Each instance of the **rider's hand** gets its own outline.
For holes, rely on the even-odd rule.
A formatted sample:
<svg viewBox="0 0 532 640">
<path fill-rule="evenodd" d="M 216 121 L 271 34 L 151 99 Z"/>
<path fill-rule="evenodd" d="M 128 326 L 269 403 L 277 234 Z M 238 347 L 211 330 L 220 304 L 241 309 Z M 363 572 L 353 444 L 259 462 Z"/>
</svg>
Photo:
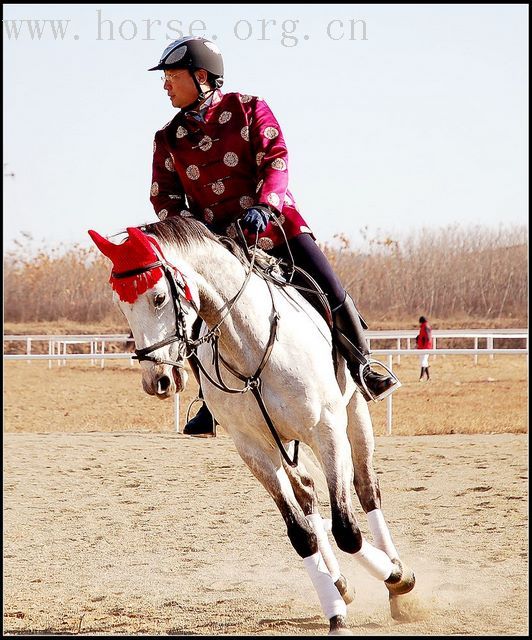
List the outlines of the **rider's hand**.
<svg viewBox="0 0 532 640">
<path fill-rule="evenodd" d="M 265 230 L 269 220 L 269 213 L 265 207 L 250 207 L 246 212 L 241 221 L 242 229 L 254 234 L 263 232 Z"/>
</svg>

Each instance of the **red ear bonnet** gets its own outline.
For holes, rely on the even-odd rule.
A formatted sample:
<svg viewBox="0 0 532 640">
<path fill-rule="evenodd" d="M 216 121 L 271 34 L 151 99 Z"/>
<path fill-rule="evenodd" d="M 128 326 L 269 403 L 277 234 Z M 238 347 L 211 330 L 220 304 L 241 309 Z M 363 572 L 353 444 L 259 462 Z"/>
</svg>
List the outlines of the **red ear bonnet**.
<svg viewBox="0 0 532 640">
<path fill-rule="evenodd" d="M 156 241 L 135 227 L 129 227 L 128 232 L 128 237 L 122 244 L 114 244 L 93 230 L 87 231 L 101 252 L 113 262 L 113 269 L 109 282 L 122 301 L 133 303 L 137 297 L 154 286 L 163 274 L 161 267 L 157 267 L 136 275 L 123 278 L 117 278 L 113 275 L 149 266 L 160 259 L 159 255 L 155 252 L 155 247 L 161 251 Z"/>
</svg>

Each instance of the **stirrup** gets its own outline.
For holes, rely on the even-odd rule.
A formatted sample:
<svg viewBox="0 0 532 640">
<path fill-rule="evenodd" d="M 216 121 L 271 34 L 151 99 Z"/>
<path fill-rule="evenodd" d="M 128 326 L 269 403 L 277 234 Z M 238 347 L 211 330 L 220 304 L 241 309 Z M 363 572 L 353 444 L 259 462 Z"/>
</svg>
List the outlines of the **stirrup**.
<svg viewBox="0 0 532 640">
<path fill-rule="evenodd" d="M 368 358 L 366 362 L 359 365 L 359 374 L 361 385 L 364 395 L 366 395 L 368 399 L 377 402 L 387 397 L 396 390 L 402 386 L 402 384 L 394 373 L 383 363 L 377 360 Z M 364 379 L 363 373 L 366 367 L 370 367 L 373 364 L 382 367 L 390 376 L 394 380 L 394 384 L 377 396 L 368 388 Z"/>
<path fill-rule="evenodd" d="M 197 402 L 201 402 L 206 405 L 204 398 L 198 396 L 195 398 L 189 403 L 185 419 L 185 426 L 187 425 L 190 420 L 190 413 L 191 409 Z M 213 436 L 216 437 L 216 431 L 217 423 L 213 416 L 212 415 L 213 425 Z"/>
</svg>

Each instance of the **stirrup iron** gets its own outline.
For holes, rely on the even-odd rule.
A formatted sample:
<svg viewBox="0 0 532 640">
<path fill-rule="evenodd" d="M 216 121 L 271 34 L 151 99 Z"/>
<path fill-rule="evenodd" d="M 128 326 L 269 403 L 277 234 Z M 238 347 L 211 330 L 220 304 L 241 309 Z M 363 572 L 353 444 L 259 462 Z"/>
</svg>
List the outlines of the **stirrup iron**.
<svg viewBox="0 0 532 640">
<path fill-rule="evenodd" d="M 390 368 L 380 361 L 368 357 L 366 362 L 359 365 L 359 375 L 362 389 L 369 399 L 375 402 L 385 399 L 387 397 L 396 390 L 402 386 L 400 381 Z M 394 380 L 394 384 L 377 396 L 367 387 L 363 374 L 366 367 L 371 367 L 372 364 L 382 367 L 389 375 Z"/>
<path fill-rule="evenodd" d="M 204 398 L 198 396 L 192 400 L 189 404 L 187 410 L 185 420 L 185 425 L 187 425 L 190 420 L 190 414 L 192 407 L 198 402 L 202 402 L 205 406 L 205 402 Z M 216 429 L 217 425 L 216 421 L 212 415 L 213 425 L 213 436 L 216 437 Z M 183 433 L 182 431 L 179 433 Z"/>
</svg>

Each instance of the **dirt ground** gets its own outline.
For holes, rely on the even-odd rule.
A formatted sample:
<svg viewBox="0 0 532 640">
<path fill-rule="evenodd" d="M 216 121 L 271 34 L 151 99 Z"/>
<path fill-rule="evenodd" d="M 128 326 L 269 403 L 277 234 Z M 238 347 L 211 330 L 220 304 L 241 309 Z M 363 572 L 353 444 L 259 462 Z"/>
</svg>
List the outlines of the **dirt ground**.
<svg viewBox="0 0 532 640">
<path fill-rule="evenodd" d="M 328 631 L 315 593 L 285 534 L 285 526 L 273 503 L 240 460 L 227 434 L 206 441 L 173 433 L 121 432 L 77 433 L 4 433 L 4 634 L 25 634 L 284 635 L 322 635 Z M 490 435 L 377 436 L 376 465 L 380 477 L 384 511 L 402 558 L 416 570 L 417 588 L 403 600 L 408 622 L 398 623 L 390 618 L 386 587 L 357 568 L 348 555 L 338 551 L 341 567 L 356 589 L 356 599 L 348 608 L 348 620 L 354 635 L 464 635 L 469 636 L 526 635 L 528 631 L 528 595 L 527 434 L 506 433 Z M 323 516 L 328 514 L 325 493 L 320 486 Z M 362 532 L 367 532 L 365 518 L 358 507 Z"/>
</svg>

